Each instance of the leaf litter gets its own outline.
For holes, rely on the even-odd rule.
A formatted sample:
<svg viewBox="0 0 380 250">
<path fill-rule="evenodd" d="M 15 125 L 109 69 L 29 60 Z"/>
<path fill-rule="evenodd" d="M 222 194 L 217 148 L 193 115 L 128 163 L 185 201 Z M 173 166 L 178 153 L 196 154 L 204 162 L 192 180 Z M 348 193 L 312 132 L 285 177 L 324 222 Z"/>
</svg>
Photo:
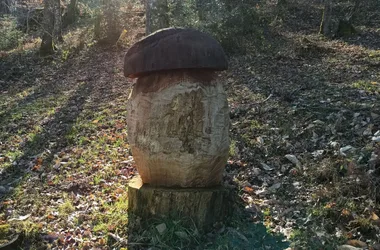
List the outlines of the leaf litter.
<svg viewBox="0 0 380 250">
<path fill-rule="evenodd" d="M 226 168 L 225 181 L 227 185 L 235 187 L 243 202 L 248 219 L 255 222 L 262 221 L 269 230 L 286 235 L 296 249 L 339 247 L 346 250 L 369 246 L 376 249 L 380 235 L 379 225 L 380 147 L 380 97 L 377 89 L 380 75 L 372 65 L 377 60 L 369 55 L 374 50 L 338 41 L 324 41 L 309 35 L 307 39 L 330 52 L 321 56 L 303 55 L 299 49 L 287 49 L 274 53 L 239 56 L 230 58 L 230 70 L 224 74 L 231 112 L 231 138 L 235 144 Z M 123 54 L 119 51 L 94 47 L 67 62 L 47 65 L 28 54 L 23 64 L 34 70 L 22 77 L 6 76 L 10 88 L 1 92 L 0 179 L 0 227 L 22 221 L 27 228 L 41 232 L 43 240 L 53 249 L 65 249 L 82 247 L 82 249 L 109 249 L 110 237 L 120 246 L 128 246 L 128 234 L 125 230 L 126 216 L 126 185 L 136 172 L 126 137 L 125 108 L 131 85 L 123 76 L 121 67 Z M 247 234 L 228 226 L 223 232 L 231 233 L 244 242 L 248 241 Z M 187 239 L 190 235 L 183 231 L 174 231 L 177 237 Z M 293 41 L 299 41 L 306 35 L 294 34 Z M 157 230 L 161 235 L 165 224 L 159 224 Z M 366 89 L 361 81 L 368 82 L 373 86 Z"/>
</svg>

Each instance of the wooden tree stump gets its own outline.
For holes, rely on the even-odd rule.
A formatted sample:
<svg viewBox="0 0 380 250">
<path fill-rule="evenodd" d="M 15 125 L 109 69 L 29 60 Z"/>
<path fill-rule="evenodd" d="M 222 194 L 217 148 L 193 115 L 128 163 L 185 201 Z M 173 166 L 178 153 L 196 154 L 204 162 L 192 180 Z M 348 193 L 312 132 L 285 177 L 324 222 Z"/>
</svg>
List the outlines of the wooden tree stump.
<svg viewBox="0 0 380 250">
<path fill-rule="evenodd" d="M 199 77 L 203 74 L 198 71 L 193 72 L 185 71 L 164 72 L 148 76 L 140 77 L 137 81 L 127 108 L 128 112 L 128 137 L 137 169 L 144 183 L 148 183 L 155 186 L 178 187 L 207 187 L 220 185 L 225 166 L 228 158 L 229 146 L 229 112 L 226 94 L 220 81 L 196 79 L 195 72 Z"/>
<path fill-rule="evenodd" d="M 225 220 L 231 209 L 229 192 L 221 186 L 223 174 L 228 156 L 230 142 L 229 137 L 230 120 L 227 96 L 224 90 L 223 82 L 218 79 L 216 72 L 227 69 L 228 65 L 223 49 L 218 42 L 207 34 L 191 29 L 173 28 L 158 31 L 141 40 L 131 47 L 126 54 L 124 64 L 124 73 L 126 77 L 137 78 L 127 107 L 128 139 L 140 177 L 136 177 L 129 185 L 129 212 L 139 216 L 144 220 L 154 217 L 188 220 L 193 221 L 198 228 L 208 230 L 215 222 Z"/>
<path fill-rule="evenodd" d="M 232 198 L 231 191 L 221 186 L 212 188 L 179 188 L 155 187 L 148 184 L 144 184 L 138 175 L 130 181 L 128 189 L 128 212 L 136 215 L 146 220 L 152 218 L 180 219 L 186 222 L 192 221 L 199 229 L 208 230 L 217 222 L 223 221 L 231 215 L 232 211 Z"/>
</svg>

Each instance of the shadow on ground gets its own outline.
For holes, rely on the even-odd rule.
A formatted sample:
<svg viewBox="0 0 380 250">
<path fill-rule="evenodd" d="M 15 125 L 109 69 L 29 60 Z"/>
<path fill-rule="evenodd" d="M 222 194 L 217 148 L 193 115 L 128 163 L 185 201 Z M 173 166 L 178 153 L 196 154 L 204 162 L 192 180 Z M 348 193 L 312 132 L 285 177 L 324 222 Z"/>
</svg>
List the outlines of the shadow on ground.
<svg viewBox="0 0 380 250">
<path fill-rule="evenodd" d="M 94 47 L 86 51 L 79 57 L 71 59 L 58 66 L 50 68 L 49 64 L 53 63 L 48 59 L 39 59 L 37 70 L 41 70 L 41 75 L 26 74 L 19 77 L 27 81 L 24 85 L 20 78 L 14 79 L 8 73 L 8 77 L 16 82 L 21 81 L 19 85 L 1 85 L 0 98 L 7 97 L 16 97 L 26 89 L 33 88 L 26 95 L 19 98 L 14 98 L 0 115 L 0 166 L 0 184 L 2 188 L 0 194 L 0 218 L 6 220 L 16 216 L 19 211 L 14 214 L 7 212 L 9 208 L 7 201 L 12 201 L 19 186 L 23 192 L 30 192 L 28 186 L 31 186 L 33 195 L 46 191 L 48 183 L 47 175 L 59 175 L 59 171 L 54 171 L 53 167 L 55 163 L 54 158 L 67 148 L 75 146 L 77 142 L 73 140 L 79 132 L 72 129 L 85 108 L 95 111 L 103 105 L 113 101 L 115 97 L 125 94 L 120 91 L 115 95 L 115 90 L 113 86 L 114 77 L 109 70 L 114 68 L 117 62 L 112 60 L 115 53 L 108 53 L 106 49 Z M 36 241 L 41 241 L 40 236 L 30 235 L 22 235 L 23 247 L 28 247 Z M 104 61 L 104 55 L 111 57 L 103 73 L 100 69 Z M 31 63 L 25 70 L 35 69 Z M 8 155 L 17 153 L 17 157 L 13 158 Z M 22 213 L 28 212 L 35 216 L 33 211 L 22 211 Z M 89 116 L 89 124 L 94 117 Z M 71 190 L 61 190 L 60 194 L 65 191 L 69 192 Z M 33 230 L 27 227 L 26 231 Z M 86 189 L 80 192 L 85 193 Z"/>
<path fill-rule="evenodd" d="M 15 159 L 12 165 L 6 168 L 1 170 L 1 185 L 13 183 L 20 178 L 34 167 L 30 164 L 36 164 L 36 158 L 40 157 L 43 162 L 44 167 L 50 165 L 54 155 L 69 144 L 66 137 L 82 110 L 87 98 L 91 94 L 93 86 L 91 82 L 76 82 L 67 83 L 61 78 L 63 74 L 67 74 L 66 69 L 65 72 L 59 71 L 56 75 L 52 75 L 48 82 L 38 85 L 34 93 L 16 103 L 0 115 L 2 128 L 2 140 L 6 141 L 14 133 L 25 131 L 40 123 L 42 128 L 38 133 L 33 133 L 33 136 L 27 140 L 20 143 L 20 149 L 23 153 Z M 51 116 L 47 115 L 44 120 L 38 121 L 33 119 L 34 112 L 45 109 L 52 109 L 54 114 Z M 35 104 L 47 102 L 46 97 L 53 101 L 51 106 L 45 107 L 38 106 L 34 107 Z M 72 90 L 67 98 L 63 98 L 61 102 L 53 102 L 66 95 L 63 91 Z"/>
<path fill-rule="evenodd" d="M 296 232 L 303 237 L 300 249 L 336 249 L 337 245 L 342 242 L 342 238 L 336 237 L 334 228 L 339 216 L 314 216 L 315 208 L 311 194 L 318 188 L 323 189 L 321 196 L 326 197 L 325 193 L 326 186 L 332 182 L 336 185 L 334 191 L 337 196 L 345 189 L 343 197 L 348 200 L 352 197 L 364 196 L 376 201 L 379 198 L 374 190 L 378 190 L 378 182 L 363 181 L 363 185 L 348 184 L 351 177 L 340 171 L 339 167 L 345 157 L 337 155 L 328 143 L 339 142 L 338 148 L 349 145 L 365 152 L 365 147 L 372 148 L 371 136 L 380 129 L 380 95 L 380 81 L 376 64 L 377 60 L 376 51 L 335 41 L 327 41 L 319 42 L 318 38 L 295 36 L 283 37 L 284 47 L 276 54 L 251 56 L 247 55 L 231 60 L 231 71 L 227 73 L 227 90 L 231 100 L 232 138 L 235 143 L 235 160 L 246 164 L 227 171 L 243 191 L 247 186 L 246 203 L 252 202 L 271 212 L 269 218 L 274 230 L 281 228 Z M 365 176 L 365 171 L 374 170 L 367 162 L 371 151 L 359 164 L 356 174 L 363 170 L 361 177 Z M 301 170 L 284 157 L 289 154 L 296 156 L 306 168 Z M 332 169 L 326 176 L 318 176 L 327 165 Z M 326 234 L 320 236 L 315 235 L 315 227 Z M 318 152 L 324 152 L 319 158 L 312 155 Z M 341 199 L 333 195 L 330 201 L 335 201 Z M 371 234 L 367 234 L 367 238 L 375 239 Z M 375 174 L 373 178 L 379 180 L 379 176 Z M 308 220 L 313 217 L 317 222 Z M 304 178 L 299 173 L 305 174 Z"/>
<path fill-rule="evenodd" d="M 128 247 L 135 250 L 150 249 L 197 249 L 201 250 L 231 249 L 254 250 L 282 250 L 288 248 L 290 244 L 283 235 L 270 233 L 263 223 L 263 217 L 260 211 L 245 212 L 243 205 L 239 200 L 241 199 L 236 190 L 232 192 L 232 198 L 235 202 L 232 208 L 230 217 L 226 217 L 224 222 L 215 223 L 213 228 L 206 231 L 198 230 L 191 221 L 183 217 L 173 220 L 153 218 L 143 222 L 140 218 L 133 215 L 129 215 L 128 224 Z"/>
</svg>

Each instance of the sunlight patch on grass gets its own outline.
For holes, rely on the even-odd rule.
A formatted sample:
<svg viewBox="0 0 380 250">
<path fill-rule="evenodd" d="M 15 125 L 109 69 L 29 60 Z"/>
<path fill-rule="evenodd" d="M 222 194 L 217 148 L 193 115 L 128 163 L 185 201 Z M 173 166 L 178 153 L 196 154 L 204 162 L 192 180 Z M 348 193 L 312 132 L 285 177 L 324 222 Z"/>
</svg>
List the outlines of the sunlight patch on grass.
<svg viewBox="0 0 380 250">
<path fill-rule="evenodd" d="M 59 213 L 63 215 L 67 215 L 73 212 L 74 210 L 75 212 L 75 208 L 70 200 L 66 197 L 64 203 L 62 203 L 59 207 Z"/>
<path fill-rule="evenodd" d="M 122 226 L 120 225 L 126 225 L 128 221 L 128 215 L 127 211 L 128 207 L 128 200 L 126 195 L 122 195 L 113 203 L 109 203 L 103 202 L 103 208 L 104 212 L 95 215 L 94 227 L 94 231 L 101 231 L 106 233 Z"/>
<path fill-rule="evenodd" d="M 360 90 L 363 90 L 369 93 L 380 93 L 380 82 L 376 81 L 372 81 L 360 80 L 358 81 L 353 83 L 352 86 L 352 87 L 356 88 Z"/>
</svg>

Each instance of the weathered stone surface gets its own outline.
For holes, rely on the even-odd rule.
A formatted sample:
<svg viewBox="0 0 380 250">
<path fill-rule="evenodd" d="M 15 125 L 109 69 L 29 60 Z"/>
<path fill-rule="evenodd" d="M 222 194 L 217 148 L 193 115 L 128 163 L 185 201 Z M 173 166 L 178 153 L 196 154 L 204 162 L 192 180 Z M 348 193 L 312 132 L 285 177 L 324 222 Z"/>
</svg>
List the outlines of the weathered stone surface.
<svg viewBox="0 0 380 250">
<path fill-rule="evenodd" d="M 205 73 L 198 78 L 192 76 L 194 72 L 190 73 L 186 71 L 171 71 L 173 72 L 159 73 L 138 78 L 128 105 L 128 137 L 139 174 L 144 182 L 155 186 L 180 187 L 206 187 L 215 186 L 221 183 L 223 171 L 228 157 L 229 145 L 229 113 L 227 99 L 222 83 L 214 80 Z"/>
<path fill-rule="evenodd" d="M 148 220 L 151 218 L 182 219 L 184 222 L 193 223 L 200 229 L 207 230 L 211 228 L 214 223 L 224 221 L 232 214 L 233 202 L 233 197 L 231 191 L 221 186 L 210 188 L 178 188 L 154 187 L 148 184 L 143 184 L 140 177 L 136 176 L 130 181 L 128 189 L 128 212 L 139 216 L 144 220 Z"/>
</svg>

